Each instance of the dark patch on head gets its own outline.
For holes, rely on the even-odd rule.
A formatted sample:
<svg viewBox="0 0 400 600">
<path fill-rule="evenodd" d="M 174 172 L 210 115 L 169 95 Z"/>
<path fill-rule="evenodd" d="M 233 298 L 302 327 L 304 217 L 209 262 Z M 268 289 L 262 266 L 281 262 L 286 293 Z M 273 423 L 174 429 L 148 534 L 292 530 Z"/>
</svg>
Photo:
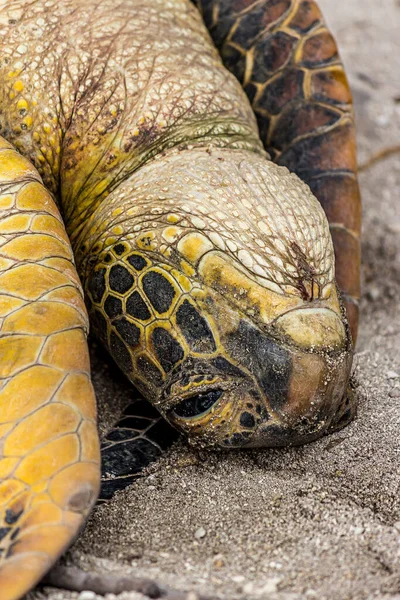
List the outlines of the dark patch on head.
<svg viewBox="0 0 400 600">
<path fill-rule="evenodd" d="M 179 308 L 176 315 L 176 320 L 190 348 L 197 352 L 209 353 L 216 351 L 216 344 L 211 330 L 207 322 L 199 313 L 193 305 L 186 299 Z"/>
<path fill-rule="evenodd" d="M 103 297 L 106 290 L 105 275 L 106 269 L 102 268 L 93 272 L 92 273 L 89 279 L 89 283 L 88 288 L 94 302 L 100 303 Z"/>
<path fill-rule="evenodd" d="M 148 308 L 146 304 L 138 291 L 134 291 L 129 297 L 127 301 L 126 306 L 127 313 L 136 319 L 144 321 L 148 320 L 151 316 Z"/>
<path fill-rule="evenodd" d="M 128 258 L 128 262 L 138 271 L 144 270 L 142 269 L 147 266 L 147 262 L 141 255 L 137 254 L 131 254 Z"/>
<path fill-rule="evenodd" d="M 110 336 L 110 351 L 115 361 L 121 369 L 125 372 L 130 373 L 132 370 L 132 363 L 130 354 L 127 348 L 120 338 L 113 332 L 112 332 Z"/>
<path fill-rule="evenodd" d="M 111 318 L 117 317 L 118 316 L 122 314 L 122 304 L 121 300 L 113 296 L 109 295 L 108 295 L 104 304 L 104 309 L 107 315 Z"/>
<path fill-rule="evenodd" d="M 10 532 L 12 528 L 10 527 L 0 527 L 0 541 Z"/>
<path fill-rule="evenodd" d="M 115 245 L 113 249 L 116 255 L 117 254 L 119 256 L 123 254 L 126 250 L 126 245 L 122 243 L 118 243 L 120 244 Z"/>
<path fill-rule="evenodd" d="M 239 361 L 253 373 L 274 409 L 281 408 L 287 399 L 290 383 L 290 378 L 292 366 L 289 352 L 281 345 L 246 321 L 242 320 L 237 331 L 227 336 L 227 347 L 234 358 Z"/>
<path fill-rule="evenodd" d="M 217 356 L 210 361 L 212 366 L 220 373 L 233 376 L 244 377 L 245 375 L 240 369 L 228 361 L 228 360 L 221 356 Z"/>
<path fill-rule="evenodd" d="M 109 276 L 109 285 L 112 290 L 121 294 L 125 293 L 132 287 L 134 283 L 134 279 L 130 273 L 129 273 L 128 269 L 121 265 L 115 265 L 110 269 Z"/>
<path fill-rule="evenodd" d="M 15 512 L 11 509 L 7 509 L 5 513 L 5 521 L 8 525 L 12 525 L 13 524 L 19 519 L 23 512 L 23 509 L 17 512 Z"/>
<path fill-rule="evenodd" d="M 163 383 L 163 375 L 155 364 L 148 358 L 144 356 L 139 356 L 136 362 L 138 372 L 140 377 L 144 379 L 145 381 L 154 385 L 159 386 Z"/>
<path fill-rule="evenodd" d="M 159 327 L 154 329 L 151 335 L 154 350 L 161 365 L 166 372 L 169 372 L 177 362 L 181 360 L 184 356 L 184 352 L 178 341 L 164 328 Z"/>
<path fill-rule="evenodd" d="M 241 446 L 247 443 L 248 439 L 251 434 L 251 432 L 243 432 L 239 433 L 235 433 L 229 438 L 225 440 L 224 439 L 223 445 L 230 446 Z"/>
<path fill-rule="evenodd" d="M 247 428 L 253 428 L 255 425 L 255 420 L 254 416 L 250 413 L 246 411 L 241 414 L 240 421 L 240 425 Z"/>
<path fill-rule="evenodd" d="M 144 292 L 154 308 L 159 313 L 164 313 L 169 309 L 176 294 L 175 290 L 171 283 L 161 274 L 155 271 L 150 271 L 144 275 L 142 282 Z"/>
<path fill-rule="evenodd" d="M 114 325 L 120 335 L 127 344 L 132 347 L 136 346 L 139 342 L 140 338 L 140 329 L 134 324 L 130 322 L 124 317 L 123 317 L 114 322 Z"/>
</svg>

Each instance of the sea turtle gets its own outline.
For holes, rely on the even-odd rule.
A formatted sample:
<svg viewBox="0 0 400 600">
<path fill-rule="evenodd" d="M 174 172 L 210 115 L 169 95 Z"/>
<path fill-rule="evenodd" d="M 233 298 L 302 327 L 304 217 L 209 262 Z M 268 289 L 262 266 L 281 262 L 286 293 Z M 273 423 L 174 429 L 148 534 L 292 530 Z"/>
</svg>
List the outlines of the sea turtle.
<svg viewBox="0 0 400 600">
<path fill-rule="evenodd" d="M 19 599 L 45 573 L 77 533 L 98 495 L 100 464 L 94 391 L 91 385 L 87 343 L 88 322 L 81 282 L 93 330 L 129 379 L 171 425 L 188 435 L 190 442 L 226 448 L 301 444 L 345 425 L 355 412 L 355 400 L 347 389 L 357 322 L 360 220 L 351 96 L 336 46 L 313 0 L 198 0 L 198 9 L 187 0 L 84 0 L 8 0 L 1 3 L 0 144 L 0 425 L 2 445 L 0 497 L 0 597 L 5 600 Z M 107 438 L 108 463 L 115 471 L 128 460 L 147 462 L 152 442 L 168 435 L 159 424 L 153 430 L 151 414 L 130 415 Z M 343 301 L 335 282 L 334 257 L 329 221 L 336 254 L 336 275 Z M 226 66 L 211 41 L 206 24 Z"/>
</svg>

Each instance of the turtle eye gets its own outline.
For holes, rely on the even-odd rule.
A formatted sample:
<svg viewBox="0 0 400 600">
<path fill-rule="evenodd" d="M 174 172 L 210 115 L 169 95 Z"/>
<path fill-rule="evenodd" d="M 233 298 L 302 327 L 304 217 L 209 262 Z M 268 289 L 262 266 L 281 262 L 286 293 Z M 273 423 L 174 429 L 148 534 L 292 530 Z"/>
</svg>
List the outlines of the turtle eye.
<svg viewBox="0 0 400 600">
<path fill-rule="evenodd" d="M 221 389 L 216 389 L 205 392 L 187 398 L 174 407 L 172 411 L 174 415 L 180 418 L 191 418 L 196 417 L 205 413 L 219 400 L 223 392 Z"/>
</svg>

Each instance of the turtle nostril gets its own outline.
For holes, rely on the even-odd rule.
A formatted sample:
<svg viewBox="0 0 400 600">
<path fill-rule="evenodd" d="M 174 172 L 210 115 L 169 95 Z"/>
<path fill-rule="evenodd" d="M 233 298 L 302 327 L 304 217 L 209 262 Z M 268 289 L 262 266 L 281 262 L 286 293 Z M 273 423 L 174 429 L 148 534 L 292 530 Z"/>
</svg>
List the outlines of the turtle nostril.
<svg viewBox="0 0 400 600">
<path fill-rule="evenodd" d="M 172 411 L 173 416 L 176 416 L 180 418 L 192 418 L 205 413 L 219 400 L 223 392 L 221 389 L 216 389 L 201 393 L 187 398 L 174 407 Z"/>
</svg>

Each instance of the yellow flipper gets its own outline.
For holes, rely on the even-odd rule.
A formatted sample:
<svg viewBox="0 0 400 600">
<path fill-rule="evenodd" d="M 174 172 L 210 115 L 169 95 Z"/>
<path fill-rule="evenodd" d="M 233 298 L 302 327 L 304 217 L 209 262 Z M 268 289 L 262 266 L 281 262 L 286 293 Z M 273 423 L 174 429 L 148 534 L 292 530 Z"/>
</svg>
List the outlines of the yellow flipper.
<svg viewBox="0 0 400 600">
<path fill-rule="evenodd" d="M 1 600 L 18 600 L 38 581 L 75 537 L 98 494 L 100 457 L 96 420 L 95 396 L 90 380 L 90 369 L 86 337 L 88 322 L 81 288 L 74 264 L 72 251 L 57 207 L 33 166 L 0 137 L 0 449 L 0 580 Z"/>
</svg>

